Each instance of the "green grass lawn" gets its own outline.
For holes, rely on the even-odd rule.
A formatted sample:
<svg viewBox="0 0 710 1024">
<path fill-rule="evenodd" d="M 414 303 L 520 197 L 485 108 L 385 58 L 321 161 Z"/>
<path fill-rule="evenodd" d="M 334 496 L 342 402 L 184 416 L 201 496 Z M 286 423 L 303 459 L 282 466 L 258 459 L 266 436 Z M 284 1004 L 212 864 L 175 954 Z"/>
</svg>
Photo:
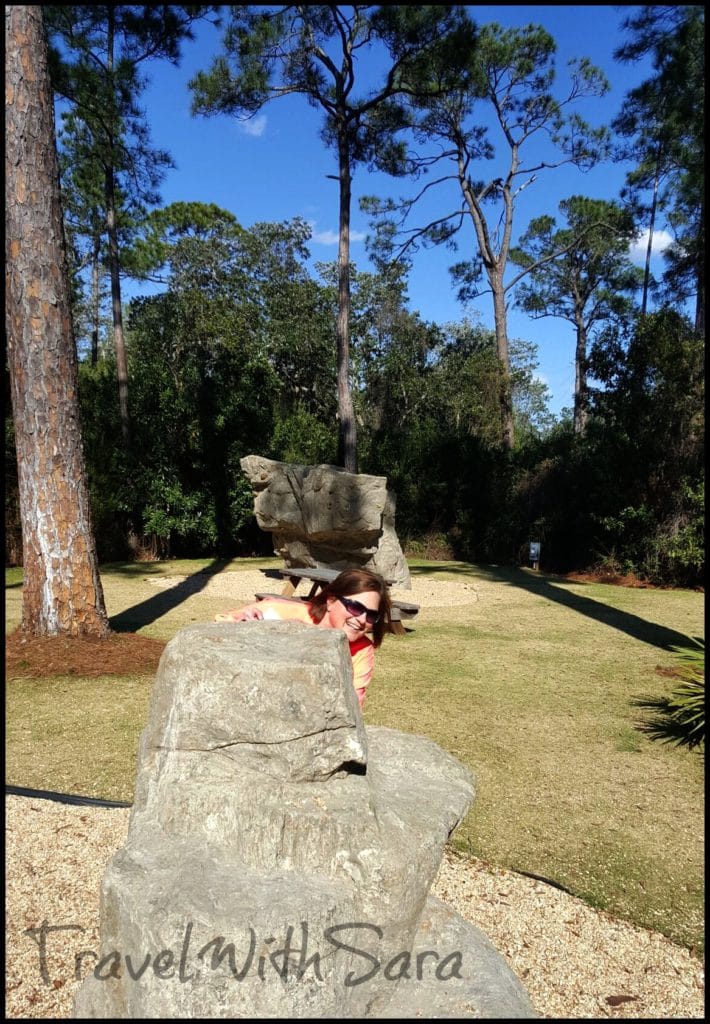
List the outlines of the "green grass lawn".
<svg viewBox="0 0 710 1024">
<path fill-rule="evenodd" d="M 365 710 L 365 721 L 430 737 L 472 769 L 477 781 L 477 799 L 452 840 L 455 846 L 486 861 L 552 879 L 595 906 L 700 951 L 703 944 L 703 754 L 661 744 L 635 728 L 642 713 L 630 703 L 635 696 L 668 694 L 675 684 L 654 669 L 678 663 L 673 648 L 703 634 L 704 594 L 690 591 L 627 589 L 601 584 L 576 583 L 526 570 L 409 560 L 413 575 L 464 582 L 478 595 L 474 603 L 423 609 L 407 637 L 388 637 L 378 653 L 376 670 Z M 132 800 L 138 737 L 145 722 L 152 677 L 131 676 L 82 679 L 13 680 L 7 687 L 7 782 L 17 785 Z M 183 575 L 277 566 L 274 559 L 248 559 L 222 563 L 191 561 L 101 567 L 108 612 L 127 629 L 167 640 L 184 624 L 211 620 L 225 605 L 224 599 L 199 592 L 168 600 L 145 582 L 155 574 Z M 6 629 L 15 628 L 20 618 L 21 569 L 6 573 Z"/>
</svg>

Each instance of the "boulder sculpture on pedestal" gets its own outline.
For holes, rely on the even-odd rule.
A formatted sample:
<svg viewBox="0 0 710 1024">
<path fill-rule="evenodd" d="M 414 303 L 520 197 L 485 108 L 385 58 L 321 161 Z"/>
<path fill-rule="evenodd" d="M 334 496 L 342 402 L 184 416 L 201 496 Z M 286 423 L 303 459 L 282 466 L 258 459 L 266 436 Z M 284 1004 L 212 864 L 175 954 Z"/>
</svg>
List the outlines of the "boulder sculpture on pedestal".
<svg viewBox="0 0 710 1024">
<path fill-rule="evenodd" d="M 109 863 L 101 886 L 101 958 L 76 994 L 76 1018 L 304 1017 L 423 1016 L 534 1017 L 522 986 L 483 935 L 429 895 L 447 839 L 473 801 L 471 773 L 429 740 L 383 728 L 365 728 L 352 682 L 352 668 L 345 634 L 291 622 L 210 623 L 181 630 L 163 652 L 151 699 L 148 723 L 141 737 L 135 799 L 126 844 Z"/>
<path fill-rule="evenodd" d="M 355 567 L 372 569 L 401 588 L 409 589 L 411 585 L 408 566 L 395 531 L 395 495 L 387 487 L 386 477 L 350 473 L 339 467 L 329 465 L 307 466 L 283 463 L 250 454 L 239 461 L 254 490 L 254 512 L 260 529 L 273 533 L 274 552 L 283 559 L 287 567 L 302 567 L 336 569 Z"/>
</svg>

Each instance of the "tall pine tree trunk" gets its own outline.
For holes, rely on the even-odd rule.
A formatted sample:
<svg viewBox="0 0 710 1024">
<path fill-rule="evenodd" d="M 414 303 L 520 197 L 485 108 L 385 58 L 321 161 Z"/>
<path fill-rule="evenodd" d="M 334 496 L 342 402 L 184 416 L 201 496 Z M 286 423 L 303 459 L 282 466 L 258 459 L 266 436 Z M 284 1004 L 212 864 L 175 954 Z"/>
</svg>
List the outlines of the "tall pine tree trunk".
<svg viewBox="0 0 710 1024">
<path fill-rule="evenodd" d="M 100 318 L 100 238 L 96 233 L 93 242 L 91 265 L 91 319 L 92 323 L 91 340 L 91 366 L 96 366 L 98 362 Z"/>
<path fill-rule="evenodd" d="M 119 399 L 119 405 L 122 439 L 127 452 L 130 447 L 130 423 L 128 403 L 128 375 L 122 316 L 119 251 L 116 227 L 115 194 L 113 176 L 113 171 L 109 169 L 106 175 L 106 205 L 108 244 L 108 260 L 111 285 L 113 335 L 116 359 Z"/>
<path fill-rule="evenodd" d="M 128 376 L 122 316 L 119 250 L 116 220 L 114 147 L 114 122 L 112 117 L 109 122 L 109 155 L 105 175 L 106 224 L 108 239 L 108 261 L 111 285 L 113 336 L 117 370 L 120 418 L 123 443 L 127 452 L 130 447 L 130 424 L 128 404 Z M 111 83 L 114 69 L 114 12 L 110 5 L 107 9 L 107 71 Z M 111 96 L 115 95 L 112 82 Z"/>
<path fill-rule="evenodd" d="M 342 134 L 339 143 L 339 184 L 340 196 L 339 219 L 338 280 L 337 357 L 337 380 L 339 423 L 339 445 L 342 464 L 348 472 L 357 473 L 357 438 L 349 376 L 350 272 L 350 247 L 349 243 L 351 192 L 351 178 L 350 155 L 347 141 Z"/>
<path fill-rule="evenodd" d="M 489 284 L 493 298 L 496 349 L 500 367 L 500 385 L 499 396 L 501 445 L 508 451 L 514 449 L 515 431 L 507 324 L 506 293 L 504 283 L 504 271 L 509 249 L 512 226 L 512 202 L 507 203 L 504 239 L 500 253 L 496 254 L 484 215 L 480 200 L 476 195 L 468 176 L 468 161 L 464 152 L 458 151 L 458 177 L 461 191 L 469 212 L 476 236 L 485 274 Z"/>
<path fill-rule="evenodd" d="M 650 279 L 650 266 L 652 254 L 653 244 L 660 178 L 661 151 L 659 147 L 655 170 L 652 202 L 650 214 L 650 218 L 647 247 L 644 272 L 641 313 L 644 317 L 647 313 L 648 305 L 648 298 Z"/>
<path fill-rule="evenodd" d="M 577 319 L 577 335 L 575 357 L 575 378 L 573 428 L 575 434 L 581 435 L 585 434 L 589 416 L 589 392 L 587 380 L 587 336 L 580 310 Z"/>
<path fill-rule="evenodd" d="M 515 434 L 509 350 L 507 330 L 507 315 L 505 293 L 501 274 L 497 269 L 494 271 L 486 268 L 493 295 L 496 346 L 497 354 L 501 369 L 500 386 L 501 439 L 504 448 L 509 451 L 514 447 Z"/>
<path fill-rule="evenodd" d="M 35 635 L 105 636 L 109 631 L 91 524 L 79 415 L 77 363 L 70 305 L 70 289 L 60 199 L 52 97 L 47 68 L 47 48 L 41 6 L 12 6 L 6 7 L 6 179 L 7 343 L 17 455 L 24 570 L 22 630 Z"/>
<path fill-rule="evenodd" d="M 704 272 L 705 266 L 704 233 L 704 199 L 701 208 L 699 231 L 698 235 L 699 239 L 699 244 L 697 248 L 696 281 L 696 299 L 695 322 L 695 329 L 698 334 L 704 336 L 705 330 L 705 279 Z"/>
</svg>

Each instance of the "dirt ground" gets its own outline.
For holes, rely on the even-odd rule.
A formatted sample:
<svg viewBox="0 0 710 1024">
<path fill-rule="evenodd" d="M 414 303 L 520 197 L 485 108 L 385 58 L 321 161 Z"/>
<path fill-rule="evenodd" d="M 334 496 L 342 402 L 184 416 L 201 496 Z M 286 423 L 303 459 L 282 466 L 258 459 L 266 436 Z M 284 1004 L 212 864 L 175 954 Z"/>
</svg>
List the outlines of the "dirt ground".
<svg viewBox="0 0 710 1024">
<path fill-rule="evenodd" d="M 144 637 L 134 633 L 113 633 L 103 639 L 56 637 L 27 637 L 18 630 L 6 636 L 5 662 L 7 678 L 37 678 L 59 675 L 73 675 L 87 677 L 111 675 L 154 674 L 161 654 L 166 645 L 163 641 Z"/>
<path fill-rule="evenodd" d="M 575 582 L 596 583 L 632 588 L 653 589 L 667 589 L 640 579 L 632 573 L 618 574 L 611 571 L 601 571 L 599 572 L 574 572 L 565 574 L 564 578 Z"/>
</svg>

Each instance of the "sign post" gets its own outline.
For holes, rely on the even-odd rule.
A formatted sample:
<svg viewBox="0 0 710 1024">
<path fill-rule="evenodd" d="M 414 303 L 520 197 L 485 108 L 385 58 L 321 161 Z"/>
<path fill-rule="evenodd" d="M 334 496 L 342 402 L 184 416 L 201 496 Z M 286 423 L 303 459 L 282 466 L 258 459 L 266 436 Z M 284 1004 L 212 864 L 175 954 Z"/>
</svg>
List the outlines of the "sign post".
<svg viewBox="0 0 710 1024">
<path fill-rule="evenodd" d="M 529 545 L 529 559 L 533 564 L 533 569 L 537 570 L 539 569 L 540 551 L 541 545 L 539 541 L 531 541 Z"/>
</svg>

